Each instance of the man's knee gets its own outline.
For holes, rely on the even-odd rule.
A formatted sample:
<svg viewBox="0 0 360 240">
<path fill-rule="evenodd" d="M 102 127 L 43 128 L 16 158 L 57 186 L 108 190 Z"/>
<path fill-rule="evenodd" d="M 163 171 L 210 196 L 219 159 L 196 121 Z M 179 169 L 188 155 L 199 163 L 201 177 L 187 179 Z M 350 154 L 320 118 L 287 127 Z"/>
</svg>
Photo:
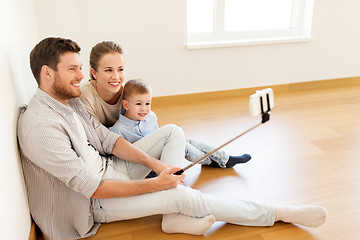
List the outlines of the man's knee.
<svg viewBox="0 0 360 240">
<path fill-rule="evenodd" d="M 173 205 L 178 213 L 182 213 L 187 212 L 192 208 L 200 207 L 198 205 L 202 202 L 201 199 L 201 192 L 197 190 L 193 189 L 189 187 L 179 185 L 175 188 L 169 190 L 169 203 Z"/>
</svg>

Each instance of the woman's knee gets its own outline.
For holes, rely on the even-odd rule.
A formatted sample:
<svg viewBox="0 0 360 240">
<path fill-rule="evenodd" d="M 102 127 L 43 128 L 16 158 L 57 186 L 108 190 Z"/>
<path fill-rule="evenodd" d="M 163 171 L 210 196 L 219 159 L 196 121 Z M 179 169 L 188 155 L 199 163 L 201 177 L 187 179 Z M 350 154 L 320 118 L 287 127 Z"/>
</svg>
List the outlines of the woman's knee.
<svg viewBox="0 0 360 240">
<path fill-rule="evenodd" d="M 182 129 L 178 126 L 174 124 L 168 124 L 161 127 L 161 128 L 166 131 L 168 132 L 168 134 L 175 136 L 180 136 L 184 138 L 184 133 Z"/>
</svg>

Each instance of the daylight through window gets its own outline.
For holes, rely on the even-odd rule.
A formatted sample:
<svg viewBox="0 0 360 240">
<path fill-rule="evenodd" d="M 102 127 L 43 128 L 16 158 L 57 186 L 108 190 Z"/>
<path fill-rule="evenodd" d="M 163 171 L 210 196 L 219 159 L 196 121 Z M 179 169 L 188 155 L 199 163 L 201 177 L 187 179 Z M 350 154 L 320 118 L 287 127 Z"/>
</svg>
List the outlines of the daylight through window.
<svg viewBox="0 0 360 240">
<path fill-rule="evenodd" d="M 205 47 L 228 46 L 234 45 L 264 43 L 268 43 L 286 41 L 302 41 L 309 40 L 311 36 L 311 25 L 313 4 L 313 0 L 187 0 L 187 21 L 188 43 L 188 48 Z"/>
</svg>

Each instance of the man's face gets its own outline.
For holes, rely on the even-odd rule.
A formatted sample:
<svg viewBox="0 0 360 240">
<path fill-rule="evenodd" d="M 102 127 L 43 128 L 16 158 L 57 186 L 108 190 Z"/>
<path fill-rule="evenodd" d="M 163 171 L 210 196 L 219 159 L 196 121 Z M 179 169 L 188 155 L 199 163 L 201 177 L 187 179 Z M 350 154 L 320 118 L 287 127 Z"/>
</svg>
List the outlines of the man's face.
<svg viewBox="0 0 360 240">
<path fill-rule="evenodd" d="M 82 64 L 79 53 L 70 52 L 66 52 L 59 57 L 59 62 L 57 66 L 57 71 L 54 71 L 54 79 L 53 84 L 51 88 L 51 94 L 54 98 L 63 103 L 67 104 L 68 100 L 72 98 L 79 97 L 81 94 L 80 87 L 80 83 L 84 76 L 81 71 L 82 67 Z"/>
</svg>

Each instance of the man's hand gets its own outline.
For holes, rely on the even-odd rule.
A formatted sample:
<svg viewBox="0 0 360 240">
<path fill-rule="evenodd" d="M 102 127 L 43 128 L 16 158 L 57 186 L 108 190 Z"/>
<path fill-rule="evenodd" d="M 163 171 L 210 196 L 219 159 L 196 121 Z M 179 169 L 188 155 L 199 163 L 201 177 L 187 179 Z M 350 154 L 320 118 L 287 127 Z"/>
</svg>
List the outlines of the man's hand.
<svg viewBox="0 0 360 240">
<path fill-rule="evenodd" d="M 159 175 L 164 171 L 168 169 L 175 167 L 164 163 L 159 160 L 155 159 L 158 161 L 156 161 L 152 164 L 152 168 L 151 169 L 155 172 L 156 172 L 157 175 Z"/>
<path fill-rule="evenodd" d="M 184 180 L 185 174 L 179 175 L 172 174 L 180 170 L 181 169 L 177 167 L 169 168 L 160 173 L 158 177 L 147 179 L 139 180 L 125 181 L 114 179 L 103 180 L 94 193 L 93 192 L 92 198 L 113 198 L 122 197 L 133 196 L 141 194 L 154 192 L 168 189 L 173 188 L 180 184 L 183 184 Z"/>
<path fill-rule="evenodd" d="M 164 170 L 163 173 L 162 171 L 158 177 L 156 177 L 157 182 L 156 182 L 158 190 L 164 190 L 168 189 L 173 188 L 180 184 L 182 185 L 184 182 L 185 174 L 178 175 L 174 175 L 174 173 L 180 170 L 181 170 L 181 168 L 175 167 Z"/>
</svg>

